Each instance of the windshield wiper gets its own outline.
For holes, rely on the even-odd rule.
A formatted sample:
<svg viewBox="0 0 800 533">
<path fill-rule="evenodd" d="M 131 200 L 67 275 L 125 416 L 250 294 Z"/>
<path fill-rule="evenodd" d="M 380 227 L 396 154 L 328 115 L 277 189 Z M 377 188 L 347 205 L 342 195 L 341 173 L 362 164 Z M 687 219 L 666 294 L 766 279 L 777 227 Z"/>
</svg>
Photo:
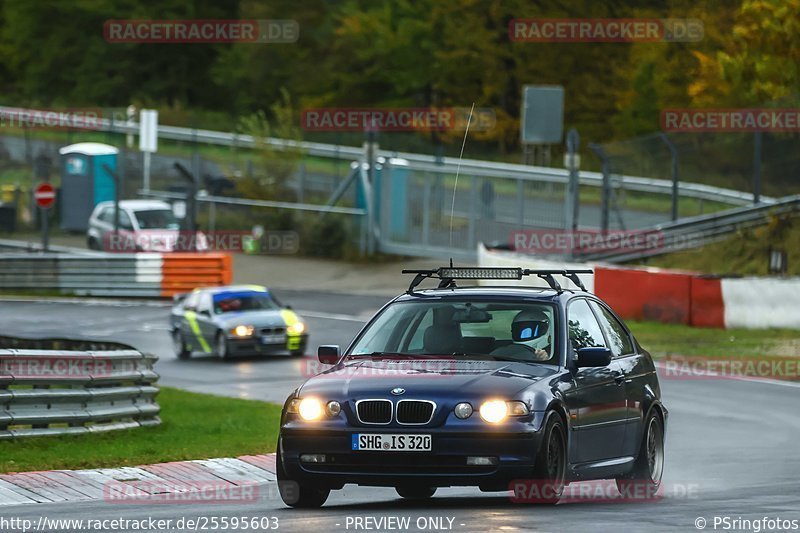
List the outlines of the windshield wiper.
<svg viewBox="0 0 800 533">
<path fill-rule="evenodd" d="M 379 359 L 404 358 L 413 358 L 432 357 L 425 354 L 416 354 L 397 352 L 385 352 L 377 351 L 366 354 L 352 354 L 345 357 L 348 359 L 362 359 L 360 358 Z"/>
</svg>

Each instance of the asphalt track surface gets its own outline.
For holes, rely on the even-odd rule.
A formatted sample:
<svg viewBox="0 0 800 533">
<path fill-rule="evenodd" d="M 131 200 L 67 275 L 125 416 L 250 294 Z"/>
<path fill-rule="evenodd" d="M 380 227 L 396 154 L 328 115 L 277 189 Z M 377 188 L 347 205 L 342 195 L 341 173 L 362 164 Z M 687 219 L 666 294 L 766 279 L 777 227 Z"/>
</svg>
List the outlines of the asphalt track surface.
<svg viewBox="0 0 800 533">
<path fill-rule="evenodd" d="M 552 508 L 514 503 L 504 493 L 481 494 L 477 489 L 459 488 L 441 489 L 431 501 L 423 504 L 401 500 L 393 490 L 348 486 L 332 495 L 325 507 L 313 511 L 288 509 L 278 499 L 274 485 L 263 486 L 257 500 L 242 503 L 137 505 L 100 502 L 7 506 L 0 509 L 0 527 L 8 518 L 30 519 L 36 528 L 41 516 L 50 519 L 171 519 L 170 530 L 178 531 L 177 522 L 180 518 L 207 520 L 205 530 L 214 531 L 212 517 L 277 518 L 279 531 L 618 531 L 698 531 L 701 524 L 708 531 L 766 531 L 777 524 L 763 521 L 781 519 L 782 530 L 800 530 L 800 420 L 797 411 L 800 388 L 794 385 L 718 379 L 662 379 L 665 403 L 671 411 L 667 429 L 666 464 L 662 495 L 654 501 L 622 502 L 611 484 L 573 485 L 569 500 Z M 312 358 L 297 359 L 282 357 L 222 362 L 201 354 L 186 362 L 173 358 L 166 326 L 168 306 L 140 303 L 4 301 L 0 302 L 0 335 L 78 337 L 117 340 L 160 355 L 158 367 L 162 384 L 223 395 L 281 401 L 301 381 L 306 369 L 314 369 Z M 366 318 L 387 299 L 382 297 L 282 291 L 278 294 L 306 318 L 311 333 L 310 354 L 318 344 L 347 344 Z M 77 526 L 49 523 L 38 530 L 60 531 L 77 530 Z M 410 519 L 409 528 L 397 528 L 398 522 L 377 522 L 389 518 Z M 122 531 L 142 531 L 131 522 L 116 529 Z M 8 521 L 1 530 L 14 530 Z"/>
</svg>

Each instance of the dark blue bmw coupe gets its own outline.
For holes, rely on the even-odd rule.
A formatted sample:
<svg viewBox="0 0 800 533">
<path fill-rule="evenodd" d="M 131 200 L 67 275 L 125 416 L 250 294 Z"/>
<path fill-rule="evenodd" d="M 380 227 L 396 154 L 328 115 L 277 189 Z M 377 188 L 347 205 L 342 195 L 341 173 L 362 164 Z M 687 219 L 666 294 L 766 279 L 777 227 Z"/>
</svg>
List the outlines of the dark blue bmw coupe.
<svg viewBox="0 0 800 533">
<path fill-rule="evenodd" d="M 318 359 L 332 368 L 309 379 L 287 399 L 282 414 L 277 457 L 277 474 L 283 502 L 294 507 L 319 507 L 332 491 L 349 484 L 395 487 L 401 497 L 430 498 L 440 486 L 476 486 L 485 491 L 510 491 L 523 486 L 533 502 L 556 503 L 571 480 L 615 479 L 622 495 L 636 487 L 654 495 L 661 483 L 664 461 L 664 436 L 667 417 L 653 361 L 610 307 L 583 287 L 577 275 L 588 271 L 549 271 L 514 268 L 444 268 L 403 272 L 416 274 L 407 292 L 389 302 L 371 319 L 342 354 L 337 346 L 319 346 Z M 545 279 L 548 288 L 456 286 L 458 279 L 520 279 L 529 275 Z M 419 289 L 420 282 L 428 278 L 438 280 L 438 288 Z M 570 278 L 574 290 L 562 287 L 555 276 Z"/>
</svg>

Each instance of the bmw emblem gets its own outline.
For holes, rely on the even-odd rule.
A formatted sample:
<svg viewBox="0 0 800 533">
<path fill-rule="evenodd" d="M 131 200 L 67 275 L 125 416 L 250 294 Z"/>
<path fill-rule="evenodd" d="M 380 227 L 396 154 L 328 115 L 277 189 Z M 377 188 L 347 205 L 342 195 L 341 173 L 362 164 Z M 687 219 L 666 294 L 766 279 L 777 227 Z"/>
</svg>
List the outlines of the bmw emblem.
<svg viewBox="0 0 800 533">
<path fill-rule="evenodd" d="M 395 387 L 397 388 L 394 388 L 390 391 L 392 395 L 398 396 L 404 394 L 405 390 L 406 389 L 399 387 Z"/>
</svg>

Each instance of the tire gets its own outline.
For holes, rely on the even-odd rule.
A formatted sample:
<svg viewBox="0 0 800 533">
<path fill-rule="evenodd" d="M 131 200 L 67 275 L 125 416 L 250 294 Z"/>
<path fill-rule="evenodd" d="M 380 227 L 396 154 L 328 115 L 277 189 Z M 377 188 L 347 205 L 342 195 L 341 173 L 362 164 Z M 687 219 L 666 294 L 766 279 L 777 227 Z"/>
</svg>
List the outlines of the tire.
<svg viewBox="0 0 800 533">
<path fill-rule="evenodd" d="M 632 472 L 627 476 L 616 479 L 617 487 L 621 495 L 627 499 L 651 500 L 656 498 L 662 481 L 664 462 L 664 425 L 659 415 L 654 409 L 648 417 L 645 426 L 645 430 L 637 457 Z"/>
<path fill-rule="evenodd" d="M 281 442 L 279 438 L 276 457 L 276 474 L 279 491 L 281 498 L 285 505 L 295 508 L 319 508 L 325 503 L 331 493 L 330 489 L 326 489 L 306 486 L 288 478 L 283 468 L 281 456 Z"/>
<path fill-rule="evenodd" d="M 431 498 L 436 493 L 437 489 L 436 487 L 417 486 L 397 486 L 395 489 L 399 496 L 405 499 L 414 500 L 423 500 Z"/>
<path fill-rule="evenodd" d="M 305 351 L 291 351 L 290 354 L 293 357 L 302 357 L 305 355 L 304 352 Z"/>
<path fill-rule="evenodd" d="M 181 334 L 180 330 L 173 330 L 172 335 L 173 346 L 176 356 L 180 359 L 184 360 L 190 358 L 191 352 L 188 348 Z"/>
<path fill-rule="evenodd" d="M 227 340 L 222 332 L 218 332 L 215 338 L 215 342 L 214 351 L 218 358 L 224 361 L 228 360 L 230 356 L 228 346 Z"/>
<path fill-rule="evenodd" d="M 557 503 L 563 494 L 566 483 L 567 459 L 567 443 L 564 422 L 558 415 L 554 414 L 549 417 L 545 430 L 543 439 L 538 450 L 533 471 L 533 476 L 525 502 L 551 505 Z"/>
<path fill-rule="evenodd" d="M 97 250 L 97 251 L 101 250 L 101 248 L 99 244 L 95 238 L 90 236 L 87 240 L 87 245 L 88 249 L 93 250 Z"/>
</svg>

